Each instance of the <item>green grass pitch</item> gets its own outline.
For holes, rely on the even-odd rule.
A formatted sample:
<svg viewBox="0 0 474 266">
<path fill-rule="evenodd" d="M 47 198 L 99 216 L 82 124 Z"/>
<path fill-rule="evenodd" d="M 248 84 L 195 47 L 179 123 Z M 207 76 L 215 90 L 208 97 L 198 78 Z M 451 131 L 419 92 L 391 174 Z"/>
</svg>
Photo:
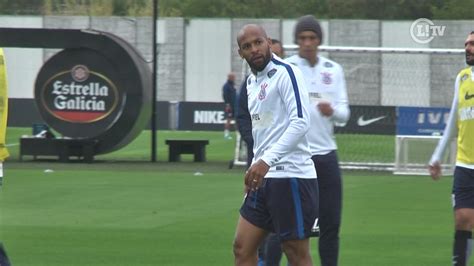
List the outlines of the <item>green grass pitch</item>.
<svg viewBox="0 0 474 266">
<path fill-rule="evenodd" d="M 243 198 L 243 168 L 227 169 L 228 161 L 232 159 L 235 141 L 225 141 L 222 132 L 180 132 L 158 131 L 158 163 L 150 163 L 150 132 L 145 132 L 135 141 L 120 151 L 96 157 L 97 161 L 91 164 L 76 162 L 65 164 L 51 160 L 33 161 L 26 156 L 24 162 L 18 162 L 18 137 L 30 133 L 30 129 L 12 128 L 7 134 L 12 158 L 5 163 L 4 185 L 0 193 L 1 215 L 1 238 L 15 266 L 30 265 L 58 266 L 73 265 L 191 265 L 213 265 L 218 266 L 233 265 L 232 242 L 239 208 Z M 437 183 L 428 177 L 410 176 L 396 176 L 382 172 L 358 172 L 344 171 L 344 200 L 341 236 L 340 266 L 394 265 L 433 266 L 449 265 L 453 228 L 450 194 L 452 178 L 445 177 Z M 211 139 L 207 151 L 208 163 L 195 163 L 186 155 L 182 163 L 167 163 L 167 148 L 164 144 L 164 138 L 202 138 Z M 315 265 L 319 265 L 317 254 L 317 241 L 312 240 L 312 252 Z M 393 138 L 386 139 L 388 152 L 393 154 Z M 349 141 L 341 140 L 339 144 L 350 145 Z M 353 152 L 365 153 L 359 149 Z"/>
</svg>

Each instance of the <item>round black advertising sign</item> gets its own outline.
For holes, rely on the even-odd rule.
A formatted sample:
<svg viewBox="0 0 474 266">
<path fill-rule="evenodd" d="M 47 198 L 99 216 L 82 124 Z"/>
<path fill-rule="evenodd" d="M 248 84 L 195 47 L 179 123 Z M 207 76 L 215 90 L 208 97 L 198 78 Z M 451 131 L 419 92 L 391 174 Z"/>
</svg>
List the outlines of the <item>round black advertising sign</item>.
<svg viewBox="0 0 474 266">
<path fill-rule="evenodd" d="M 103 153 L 115 150 L 125 145 L 138 135 L 149 120 L 150 115 L 149 100 L 149 84 L 150 73 L 145 73 L 148 69 L 134 65 L 139 59 L 128 57 L 123 58 L 111 56 L 96 50 L 87 48 L 78 48 L 76 49 L 66 49 L 51 57 L 43 66 L 38 74 L 35 86 L 35 99 L 40 113 L 47 124 L 64 136 L 79 139 L 97 139 L 96 153 Z"/>
</svg>

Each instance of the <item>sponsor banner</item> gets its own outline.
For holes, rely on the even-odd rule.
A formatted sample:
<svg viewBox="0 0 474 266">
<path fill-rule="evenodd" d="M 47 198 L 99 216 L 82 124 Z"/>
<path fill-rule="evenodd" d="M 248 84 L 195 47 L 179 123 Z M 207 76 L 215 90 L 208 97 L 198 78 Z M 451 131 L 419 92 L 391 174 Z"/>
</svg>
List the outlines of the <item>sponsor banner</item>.
<svg viewBox="0 0 474 266">
<path fill-rule="evenodd" d="M 217 103 L 195 102 L 179 102 L 179 113 L 178 130 L 201 130 L 222 131 L 224 130 L 224 126 L 226 119 L 224 110 L 225 106 L 224 103 Z"/>
<path fill-rule="evenodd" d="M 127 97 L 126 91 L 120 83 L 120 74 L 114 71 L 114 67 L 105 56 L 95 51 L 87 49 L 66 49 L 56 54 L 42 66 L 37 78 L 35 89 L 35 98 L 39 111 L 47 124 L 65 136 L 73 138 L 96 138 L 113 125 L 121 116 Z"/>
<path fill-rule="evenodd" d="M 435 135 L 440 135 L 442 134 L 449 116 L 450 110 L 449 108 L 441 108 L 419 107 L 397 107 L 397 135 L 422 135 L 426 136 Z"/>
<path fill-rule="evenodd" d="M 45 123 L 39 113 L 34 99 L 10 98 L 8 103 L 10 112 L 8 118 L 8 125 L 15 127 L 30 127 L 35 124 L 40 124 Z M 167 101 L 157 101 L 156 104 L 157 112 L 157 116 L 156 120 L 157 128 L 161 130 L 170 130 L 170 103 Z M 151 129 L 151 122 L 147 125 L 147 129 Z"/>
<path fill-rule="evenodd" d="M 126 145 L 142 132 L 149 121 L 151 110 L 151 73 L 148 66 L 140 57 L 137 51 L 124 40 L 105 32 L 96 33 L 73 30 L 40 29 L 36 31 L 28 31 L 21 34 L 17 32 L 10 32 L 17 37 L 12 42 L 19 41 L 21 37 L 28 36 L 32 46 L 37 43 L 65 48 L 48 59 L 41 68 L 36 78 L 34 95 L 37 108 L 45 123 L 64 137 L 76 139 L 94 140 L 97 144 L 94 148 L 94 154 L 100 154 L 107 153 L 118 149 Z"/>
<path fill-rule="evenodd" d="M 346 125 L 342 127 L 335 127 L 335 132 L 342 134 L 371 134 L 394 135 L 396 128 L 396 116 L 395 107 L 391 106 L 366 106 L 354 105 L 350 106 L 351 116 Z"/>
<path fill-rule="evenodd" d="M 395 107 L 373 106 L 351 106 L 351 118 L 345 126 L 341 127 L 335 127 L 336 133 L 375 134 L 379 134 L 394 135 L 396 130 L 396 118 Z M 178 130 L 209 130 L 222 131 L 225 123 L 224 103 L 188 102 L 179 102 L 179 115 Z"/>
<path fill-rule="evenodd" d="M 110 33 L 92 30 L 59 29 L 0 28 L 0 41 L 3 47 L 38 48 L 65 48 L 49 58 L 40 69 L 36 78 L 34 92 L 34 97 L 38 111 L 45 123 L 65 138 L 94 141 L 93 154 L 103 154 L 122 148 L 138 136 L 149 121 L 151 110 L 152 75 L 148 65 L 137 50 L 126 41 Z"/>
</svg>

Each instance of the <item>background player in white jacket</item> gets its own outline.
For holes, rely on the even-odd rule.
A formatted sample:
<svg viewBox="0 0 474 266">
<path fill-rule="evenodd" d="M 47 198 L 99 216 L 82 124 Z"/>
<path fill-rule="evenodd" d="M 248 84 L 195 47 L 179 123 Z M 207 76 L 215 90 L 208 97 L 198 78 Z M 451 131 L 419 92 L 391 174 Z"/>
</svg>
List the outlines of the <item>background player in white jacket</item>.
<svg viewBox="0 0 474 266">
<path fill-rule="evenodd" d="M 251 166 L 246 173 L 244 182 L 248 193 L 241 208 L 234 243 L 235 265 L 257 265 L 257 249 L 269 231 L 277 233 L 282 243 L 282 248 L 292 265 L 297 266 L 313 265 L 309 250 L 309 238 L 313 224 L 318 216 L 318 195 L 317 180 L 306 134 L 310 124 L 308 108 L 309 102 L 308 95 L 301 72 L 295 67 L 289 65 L 271 53 L 269 40 L 264 29 L 260 25 L 250 24 L 243 27 L 237 37 L 239 53 L 250 65 L 252 72 L 247 80 L 248 100 L 248 107 L 252 121 L 252 128 L 255 156 Z"/>
<path fill-rule="evenodd" d="M 451 138 L 457 135 L 457 152 L 452 193 L 455 223 L 455 232 L 453 250 L 452 265 L 459 266 L 469 265 L 469 257 L 472 251 L 472 230 L 474 226 L 474 77 L 473 73 L 474 63 L 474 30 L 468 36 L 465 42 L 466 63 L 470 66 L 461 71 L 457 76 L 455 83 L 455 90 L 451 110 L 443 136 L 440 140 L 435 150 L 429 163 L 429 172 L 434 180 L 438 180 L 441 174 L 441 169 L 440 162 Z"/>
<path fill-rule="evenodd" d="M 307 134 L 318 177 L 319 191 L 319 227 L 320 231 L 319 242 L 319 253 L 322 266 L 338 265 L 339 231 L 341 220 L 342 196 L 342 179 L 336 152 L 337 147 L 334 135 L 334 123 L 344 124 L 348 121 L 350 114 L 345 80 L 342 67 L 335 62 L 318 55 L 318 46 L 322 43 L 323 35 L 320 25 L 312 15 L 300 17 L 294 29 L 295 41 L 299 46 L 298 54 L 286 59 L 290 63 L 298 66 L 303 73 L 311 103 L 309 110 L 311 118 L 311 126 Z"/>
</svg>

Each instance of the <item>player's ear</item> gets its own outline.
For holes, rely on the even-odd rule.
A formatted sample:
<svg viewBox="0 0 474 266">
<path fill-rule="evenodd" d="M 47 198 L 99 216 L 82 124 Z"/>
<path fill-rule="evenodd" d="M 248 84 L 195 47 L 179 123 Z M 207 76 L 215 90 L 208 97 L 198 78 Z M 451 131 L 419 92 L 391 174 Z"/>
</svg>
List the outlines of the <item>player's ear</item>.
<svg viewBox="0 0 474 266">
<path fill-rule="evenodd" d="M 239 54 L 242 59 L 244 59 L 244 57 L 243 57 L 241 49 L 239 47 L 238 52 Z"/>
</svg>

